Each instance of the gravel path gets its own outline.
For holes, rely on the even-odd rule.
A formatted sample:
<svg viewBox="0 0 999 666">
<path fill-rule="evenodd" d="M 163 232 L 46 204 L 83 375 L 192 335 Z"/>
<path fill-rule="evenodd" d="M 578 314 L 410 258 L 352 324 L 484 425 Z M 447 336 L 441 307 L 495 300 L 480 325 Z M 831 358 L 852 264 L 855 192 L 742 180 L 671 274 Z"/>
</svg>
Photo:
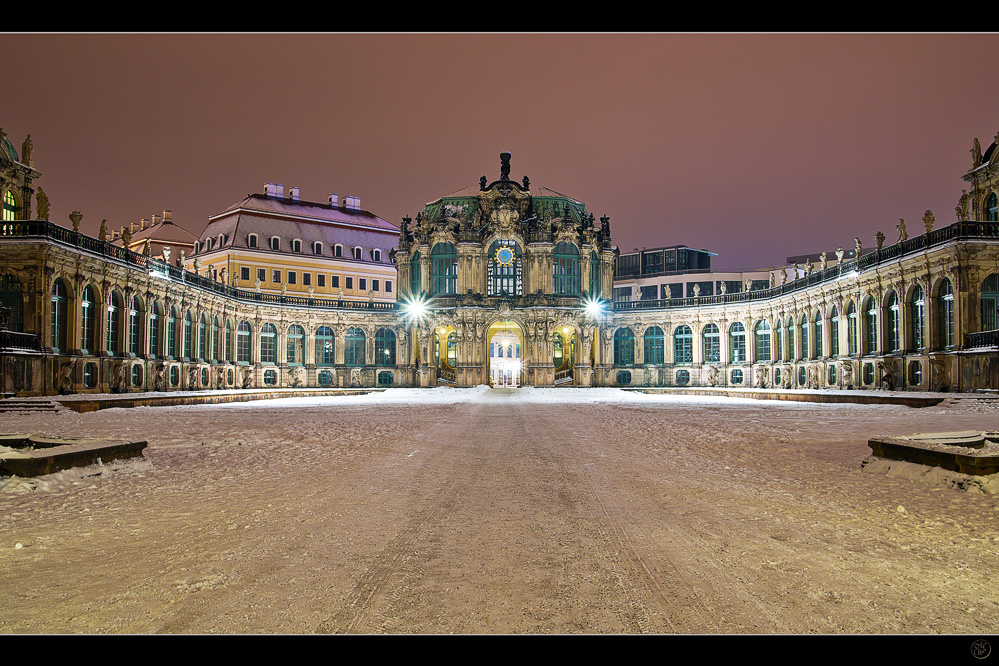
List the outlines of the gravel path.
<svg viewBox="0 0 999 666">
<path fill-rule="evenodd" d="M 96 412 L 5 416 L 0 430 L 55 435 L 147 438 L 145 460 L 52 475 L 34 481 L 8 480 L 0 490 L 0 632 L 61 633 L 991 633 L 999 623 L 999 499 L 861 471 L 868 437 L 945 430 L 999 430 L 999 410 L 988 403 L 965 399 L 926 409 L 655 396 L 600 389 L 490 391 L 479 389 L 397 390 L 365 396 L 267 401 L 216 406 L 115 409 Z"/>
</svg>

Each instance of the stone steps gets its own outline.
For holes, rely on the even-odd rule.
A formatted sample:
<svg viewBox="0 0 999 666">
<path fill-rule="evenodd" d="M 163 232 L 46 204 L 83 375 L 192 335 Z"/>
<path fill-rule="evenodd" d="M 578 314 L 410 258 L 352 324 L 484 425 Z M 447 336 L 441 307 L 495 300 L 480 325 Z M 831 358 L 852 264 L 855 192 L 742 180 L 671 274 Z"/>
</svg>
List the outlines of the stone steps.
<svg viewBox="0 0 999 666">
<path fill-rule="evenodd" d="M 0 414 L 9 413 L 31 413 L 46 412 L 59 413 L 64 409 L 62 405 L 50 399 L 44 398 L 13 398 L 0 401 Z"/>
</svg>

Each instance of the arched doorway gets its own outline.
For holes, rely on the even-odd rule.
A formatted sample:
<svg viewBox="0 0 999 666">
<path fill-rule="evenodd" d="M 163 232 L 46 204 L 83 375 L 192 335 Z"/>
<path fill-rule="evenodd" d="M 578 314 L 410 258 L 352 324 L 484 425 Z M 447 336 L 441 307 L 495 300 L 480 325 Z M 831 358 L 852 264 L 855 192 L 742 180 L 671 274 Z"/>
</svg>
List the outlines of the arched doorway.
<svg viewBox="0 0 999 666">
<path fill-rule="evenodd" d="M 522 384 L 522 377 L 524 349 L 520 327 L 512 322 L 498 322 L 491 326 L 488 347 L 489 371 L 489 384 L 494 387 L 515 388 Z"/>
</svg>

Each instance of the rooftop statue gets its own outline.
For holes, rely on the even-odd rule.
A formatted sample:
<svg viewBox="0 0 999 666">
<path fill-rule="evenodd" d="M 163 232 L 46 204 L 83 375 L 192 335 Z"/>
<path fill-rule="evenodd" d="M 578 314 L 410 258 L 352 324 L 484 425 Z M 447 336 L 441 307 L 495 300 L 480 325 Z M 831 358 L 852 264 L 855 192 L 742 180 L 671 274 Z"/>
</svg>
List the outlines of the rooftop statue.
<svg viewBox="0 0 999 666">
<path fill-rule="evenodd" d="M 931 210 L 925 210 L 922 220 L 925 227 L 926 233 L 932 232 L 933 226 L 935 221 L 934 216 Z"/>
<path fill-rule="evenodd" d="M 22 144 L 21 153 L 21 162 L 29 166 L 33 166 L 33 163 L 31 159 L 33 147 L 30 135 L 29 133 Z"/>
<path fill-rule="evenodd" d="M 49 220 L 49 211 L 50 207 L 49 200 L 43 189 L 39 186 L 36 193 L 37 211 L 37 215 L 38 219 Z"/>
</svg>

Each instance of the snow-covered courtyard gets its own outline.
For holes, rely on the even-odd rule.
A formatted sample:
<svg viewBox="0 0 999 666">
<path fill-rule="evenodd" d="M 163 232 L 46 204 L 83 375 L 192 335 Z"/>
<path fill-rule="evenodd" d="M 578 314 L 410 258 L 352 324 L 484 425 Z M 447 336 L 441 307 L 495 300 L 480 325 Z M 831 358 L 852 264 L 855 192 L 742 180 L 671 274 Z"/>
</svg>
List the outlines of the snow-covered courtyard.
<svg viewBox="0 0 999 666">
<path fill-rule="evenodd" d="M 522 389 L 503 391 L 478 389 L 393 389 L 364 395 L 281 399 L 202 406 L 119 408 L 86 413 L 3 415 L 0 432 L 148 439 L 144 459 L 26 479 L 0 480 L 0 631 L 74 633 L 928 633 L 991 634 L 999 623 L 999 497 L 955 490 L 917 479 L 862 472 L 868 438 L 936 431 L 999 430 L 999 404 L 967 397 L 931 407 L 802 403 L 719 397 L 654 395 L 610 389 Z"/>
</svg>

